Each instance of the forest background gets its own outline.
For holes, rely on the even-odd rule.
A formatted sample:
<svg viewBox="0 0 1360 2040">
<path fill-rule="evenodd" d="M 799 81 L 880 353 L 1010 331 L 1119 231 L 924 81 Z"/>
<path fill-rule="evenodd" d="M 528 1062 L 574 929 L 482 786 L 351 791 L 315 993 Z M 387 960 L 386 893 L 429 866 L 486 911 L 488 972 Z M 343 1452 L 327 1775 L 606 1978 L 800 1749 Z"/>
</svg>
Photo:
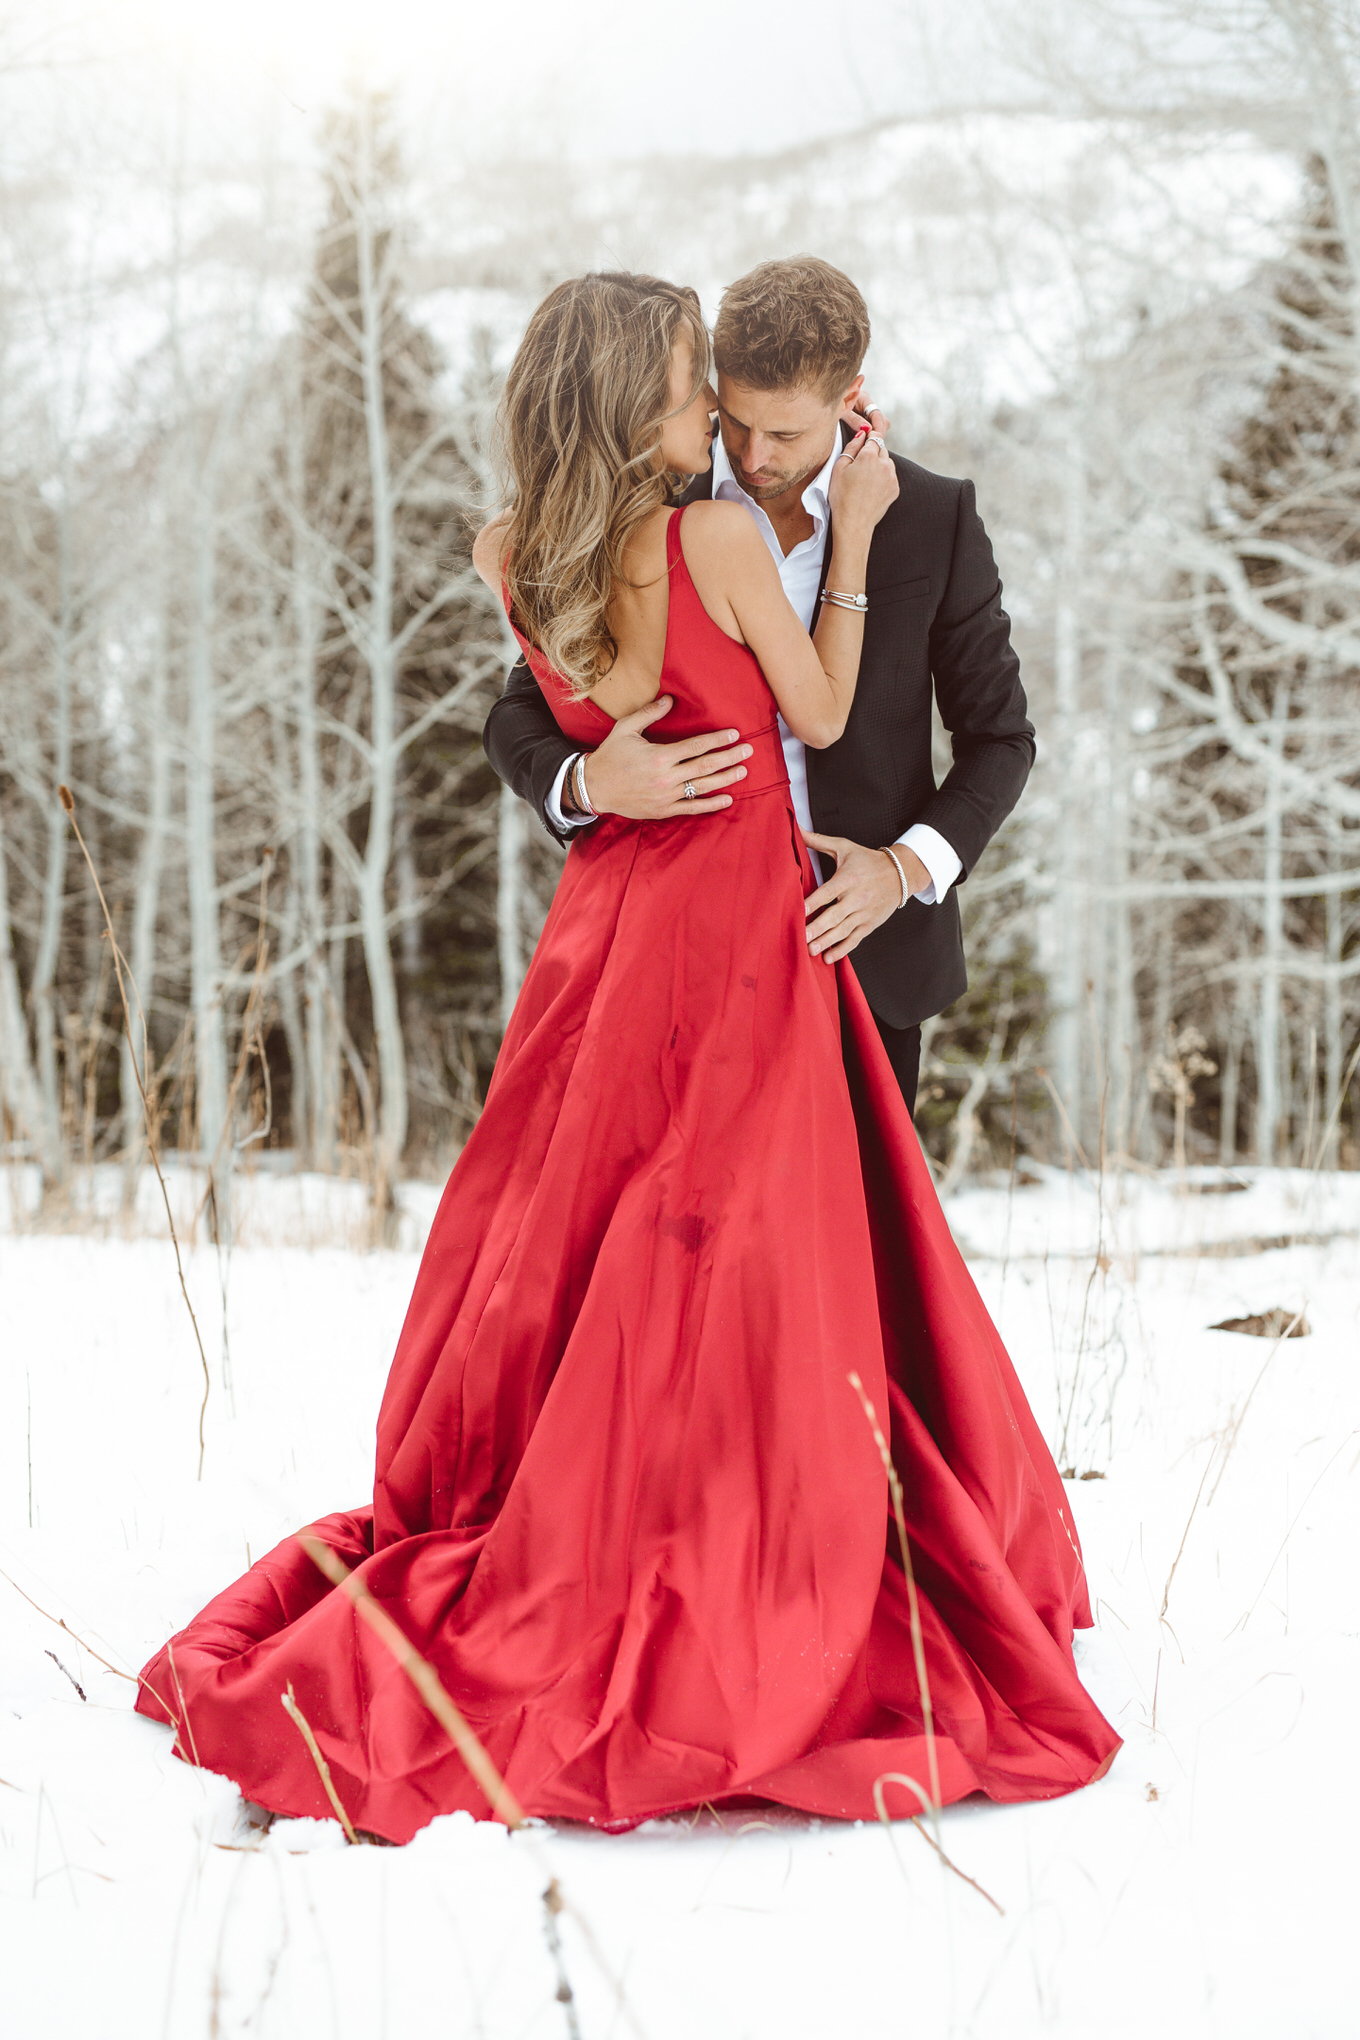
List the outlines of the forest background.
<svg viewBox="0 0 1360 2040">
<path fill-rule="evenodd" d="M 29 1209 L 78 1211 L 96 1164 L 120 1163 L 129 1207 L 146 1157 L 141 1078 L 158 1144 L 212 1171 L 218 1228 L 229 1230 L 234 1169 L 293 1166 L 365 1179 L 381 1219 L 399 1177 L 444 1173 L 477 1116 L 503 1027 L 561 870 L 560 852 L 485 764 L 479 732 L 509 662 L 504 624 L 469 567 L 469 537 L 494 499 L 491 428 L 498 382 L 530 308 L 557 278 L 594 266 L 648 269 L 696 285 L 711 318 L 724 283 L 767 256 L 811 250 L 855 275 L 873 315 L 872 390 L 892 416 L 895 451 L 973 480 L 999 559 L 1040 747 L 1029 789 L 963 893 L 971 991 L 927 1030 L 919 1126 L 945 1183 L 1038 1161 L 1358 1166 L 1354 1077 L 1360 1032 L 1360 324 L 1360 11 L 1348 0 L 1172 0 L 1015 10 L 974 0 L 933 42 L 915 13 L 870 9 L 867 56 L 817 50 L 822 18 L 793 7 L 800 72 L 761 73 L 752 22 L 706 14 L 675 71 L 663 21 L 611 71 L 606 10 L 586 8 L 575 51 L 549 50 L 528 4 L 487 26 L 441 14 L 438 42 L 396 74 L 338 33 L 302 97 L 252 6 L 233 61 L 144 8 L 0 15 L 0 1100 L 4 1151 Z M 140 998 L 127 1035 L 100 904 L 56 789 L 68 786 Z M 387 23 L 394 38 L 429 22 L 409 5 Z"/>
</svg>

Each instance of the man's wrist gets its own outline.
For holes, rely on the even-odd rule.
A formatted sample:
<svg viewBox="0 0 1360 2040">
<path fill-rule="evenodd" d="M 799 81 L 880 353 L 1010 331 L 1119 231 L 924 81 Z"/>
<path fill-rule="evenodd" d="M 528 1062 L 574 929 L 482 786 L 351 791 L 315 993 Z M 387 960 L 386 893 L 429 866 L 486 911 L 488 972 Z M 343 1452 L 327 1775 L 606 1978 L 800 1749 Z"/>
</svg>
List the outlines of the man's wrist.
<svg viewBox="0 0 1360 2040">
<path fill-rule="evenodd" d="M 589 753 L 579 753 L 568 762 L 561 790 L 560 802 L 565 818 L 577 824 L 597 819 L 597 812 L 589 801 L 589 796 L 584 783 L 584 769 Z"/>
<path fill-rule="evenodd" d="M 572 768 L 581 754 L 571 754 L 559 767 L 553 785 L 544 802 L 545 818 L 553 829 L 574 832 L 588 825 L 592 817 L 569 809 L 569 781 Z"/>
<path fill-rule="evenodd" d="M 887 857 L 898 879 L 900 890 L 900 897 L 897 903 L 897 910 L 906 906 L 911 895 L 911 888 L 905 860 L 898 855 L 896 846 L 880 846 L 881 853 Z"/>
</svg>

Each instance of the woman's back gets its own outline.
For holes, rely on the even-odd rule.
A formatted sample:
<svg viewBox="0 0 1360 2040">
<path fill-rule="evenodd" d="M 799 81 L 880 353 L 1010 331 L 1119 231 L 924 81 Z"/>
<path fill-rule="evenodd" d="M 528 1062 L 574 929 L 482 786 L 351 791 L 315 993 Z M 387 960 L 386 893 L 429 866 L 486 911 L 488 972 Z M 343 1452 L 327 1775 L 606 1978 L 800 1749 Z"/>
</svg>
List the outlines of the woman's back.
<svg viewBox="0 0 1360 2040">
<path fill-rule="evenodd" d="M 619 655 L 614 670 L 584 696 L 571 688 L 509 618 L 541 689 L 564 733 L 591 749 L 602 741 L 615 721 L 666 693 L 675 703 L 663 724 L 666 741 L 677 741 L 728 724 L 739 730 L 741 741 L 755 746 L 743 780 L 728 790 L 738 806 L 758 795 L 789 796 L 787 769 L 778 739 L 775 701 L 755 655 L 712 619 L 688 565 L 686 539 L 689 528 L 714 506 L 695 505 L 658 517 L 642 561 L 648 571 L 645 584 L 629 591 L 619 613 Z M 731 810 L 687 822 L 689 827 L 728 820 Z M 611 816 L 602 824 L 635 827 Z"/>
</svg>

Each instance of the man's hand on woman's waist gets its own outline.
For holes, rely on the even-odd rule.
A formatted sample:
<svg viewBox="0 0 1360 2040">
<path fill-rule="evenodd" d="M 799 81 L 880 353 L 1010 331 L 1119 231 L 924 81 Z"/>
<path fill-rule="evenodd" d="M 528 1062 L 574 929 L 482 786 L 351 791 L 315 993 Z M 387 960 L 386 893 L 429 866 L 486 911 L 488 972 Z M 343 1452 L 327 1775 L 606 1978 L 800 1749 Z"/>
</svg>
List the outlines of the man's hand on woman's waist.
<svg viewBox="0 0 1360 2040">
<path fill-rule="evenodd" d="M 647 740 L 642 733 L 671 709 L 672 697 L 664 696 L 617 722 L 598 748 L 584 754 L 585 792 L 594 815 L 614 814 L 633 820 L 661 820 L 717 811 L 731 806 L 731 796 L 721 790 L 746 778 L 746 761 L 752 754 L 752 745 L 740 742 L 736 730 L 708 733 L 669 744 Z M 591 817 L 570 812 L 562 798 L 563 818 L 567 824 L 584 825 Z M 568 796 L 572 775 L 568 770 L 562 793 Z"/>
</svg>

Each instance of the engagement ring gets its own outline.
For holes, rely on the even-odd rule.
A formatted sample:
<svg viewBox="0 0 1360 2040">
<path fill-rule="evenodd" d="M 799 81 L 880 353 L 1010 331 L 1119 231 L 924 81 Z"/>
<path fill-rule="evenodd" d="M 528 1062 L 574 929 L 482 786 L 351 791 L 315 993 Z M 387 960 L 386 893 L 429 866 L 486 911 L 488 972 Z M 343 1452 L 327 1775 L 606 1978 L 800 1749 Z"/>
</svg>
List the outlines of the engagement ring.
<svg viewBox="0 0 1360 2040">
<path fill-rule="evenodd" d="M 693 784 L 687 781 L 684 785 L 683 790 L 683 797 L 690 802 L 696 798 L 696 790 Z"/>
</svg>

